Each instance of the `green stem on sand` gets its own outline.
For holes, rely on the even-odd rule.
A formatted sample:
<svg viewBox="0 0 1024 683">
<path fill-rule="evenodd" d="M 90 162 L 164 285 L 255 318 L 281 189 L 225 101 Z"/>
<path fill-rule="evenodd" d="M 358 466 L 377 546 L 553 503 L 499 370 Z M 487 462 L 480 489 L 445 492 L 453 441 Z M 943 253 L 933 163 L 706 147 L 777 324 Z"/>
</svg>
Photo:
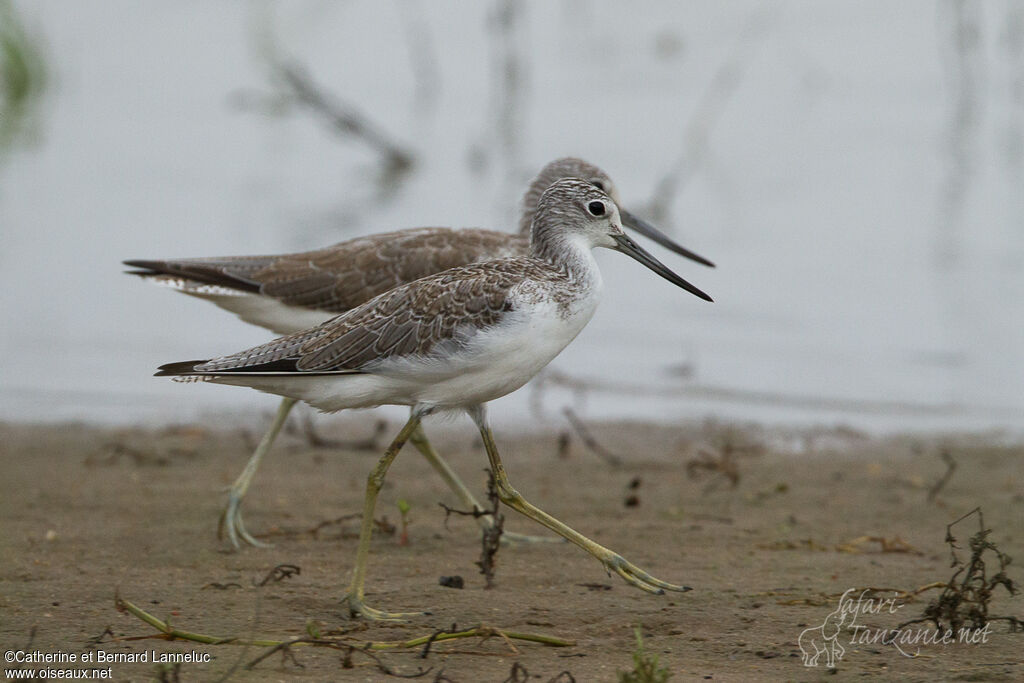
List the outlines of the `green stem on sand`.
<svg viewBox="0 0 1024 683">
<path fill-rule="evenodd" d="M 367 641 L 361 643 L 357 641 L 325 638 L 309 638 L 286 641 L 264 639 L 248 640 L 231 637 L 216 637 L 173 628 L 170 624 L 148 613 L 129 601 L 123 599 L 118 596 L 115 600 L 116 608 L 120 611 L 129 613 L 160 631 L 164 639 L 171 640 L 178 639 L 214 645 L 231 644 L 261 647 L 302 646 L 349 647 L 377 651 L 415 648 L 427 644 L 462 638 L 499 636 L 508 640 L 521 640 L 535 642 L 554 647 L 566 647 L 576 645 L 575 641 L 567 640 L 545 635 L 507 631 L 484 625 L 458 632 L 441 632 L 404 641 Z"/>
</svg>

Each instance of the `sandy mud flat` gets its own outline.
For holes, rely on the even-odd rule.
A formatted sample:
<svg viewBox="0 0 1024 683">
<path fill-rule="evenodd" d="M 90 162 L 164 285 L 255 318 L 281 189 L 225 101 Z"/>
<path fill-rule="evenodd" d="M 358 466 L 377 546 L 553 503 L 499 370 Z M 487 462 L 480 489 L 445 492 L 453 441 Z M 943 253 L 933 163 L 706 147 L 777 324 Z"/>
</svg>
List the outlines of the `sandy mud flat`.
<svg viewBox="0 0 1024 683">
<path fill-rule="evenodd" d="M 981 505 L 989 541 L 1019 562 L 1005 568 L 1009 578 L 1024 583 L 1024 450 L 991 436 L 872 439 L 847 431 L 783 434 L 725 425 L 590 424 L 592 435 L 622 463 L 615 465 L 575 436 L 496 429 L 512 482 L 531 502 L 659 577 L 694 587 L 689 593 L 653 597 L 608 576 L 594 559 L 569 544 L 502 546 L 490 590 L 479 572 L 481 535 L 470 517 L 446 516 L 438 502 L 457 507 L 454 498 L 414 450 L 400 454 L 378 503 L 382 531 L 373 538 L 367 603 L 387 610 L 430 609 L 432 614 L 401 625 L 350 621 L 340 606 L 356 545 L 363 486 L 376 456 L 372 451 L 315 446 L 301 433 L 286 435 L 265 463 L 244 506 L 249 529 L 275 546 L 232 552 L 215 535 L 224 490 L 244 463 L 260 426 L 253 420 L 249 429 L 195 425 L 116 429 L 77 425 L 0 425 L 0 644 L 4 651 L 77 659 L 74 663 L 26 663 L 23 668 L 107 668 L 113 680 L 251 681 L 388 680 L 383 668 L 404 675 L 430 670 L 418 681 L 612 681 L 632 664 L 635 625 L 641 626 L 645 648 L 679 680 L 840 679 L 876 674 L 903 680 L 1019 680 L 1024 678 L 1024 634 L 995 619 L 960 642 L 881 643 L 877 635 L 920 615 L 943 589 L 915 590 L 952 577 L 947 524 Z M 115 594 L 180 630 L 236 639 L 336 638 L 356 649 L 297 646 L 251 665 L 268 647 L 157 640 L 155 628 L 115 607 Z M 466 424 L 427 423 L 439 449 L 483 498 L 486 458 Z M 423 659 L 424 646 L 367 656 L 358 649 L 368 642 L 411 640 L 453 628 L 481 626 L 575 641 L 565 648 L 497 636 L 434 642 Z M 330 438 L 372 434 L 372 418 L 317 419 Z M 1024 617 L 1024 599 L 996 586 L 987 615 Z M 952 528 L 965 561 L 979 520 L 974 515 Z M 540 534 L 545 532 L 506 508 L 506 530 Z M 991 549 L 983 555 L 988 578 L 999 573 L 998 557 Z M 299 570 L 283 578 L 256 585 L 282 564 Z M 398 499 L 410 506 L 404 545 Z M 463 589 L 440 586 L 439 577 L 458 575 Z M 802 652 L 827 647 L 810 668 Z M 904 627 L 908 641 L 928 623 Z"/>
</svg>

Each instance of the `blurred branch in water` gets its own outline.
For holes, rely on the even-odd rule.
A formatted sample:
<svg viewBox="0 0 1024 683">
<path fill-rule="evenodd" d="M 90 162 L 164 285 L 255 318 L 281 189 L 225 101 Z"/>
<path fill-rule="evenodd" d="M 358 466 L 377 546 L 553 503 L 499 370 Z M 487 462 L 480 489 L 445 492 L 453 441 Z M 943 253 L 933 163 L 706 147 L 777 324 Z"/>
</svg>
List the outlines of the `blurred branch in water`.
<svg viewBox="0 0 1024 683">
<path fill-rule="evenodd" d="M 419 0 L 398 0 L 398 9 L 408 48 L 411 68 L 413 72 L 415 83 L 414 100 L 416 109 L 420 114 L 427 115 L 433 114 L 436 108 L 441 86 L 441 77 L 432 37 Z"/>
<path fill-rule="evenodd" d="M 257 110 L 269 115 L 283 115 L 298 106 L 306 108 L 327 122 L 338 135 L 358 139 L 378 153 L 381 161 L 381 172 L 376 181 L 381 194 L 378 199 L 393 196 L 415 164 L 415 157 L 413 153 L 392 140 L 364 115 L 353 106 L 341 100 L 315 83 L 306 68 L 296 63 L 277 58 L 268 53 L 273 81 L 277 84 L 276 92 L 271 95 L 249 91 L 238 92 L 234 98 L 235 103 L 242 108 L 249 110 Z"/>
<path fill-rule="evenodd" d="M 524 100 L 527 94 L 527 54 L 524 48 L 525 40 L 523 34 L 526 26 L 524 4 L 521 0 L 495 0 L 488 12 L 487 20 L 488 46 L 490 66 L 488 114 L 487 121 L 494 122 L 485 128 L 478 140 L 470 145 L 466 155 L 468 166 L 476 175 L 496 160 L 502 164 L 500 188 L 517 187 L 525 178 L 522 160 L 522 139 L 526 124 Z M 502 190 L 499 195 L 503 203 L 511 198 Z M 512 209 L 514 204 L 501 207 L 502 214 Z"/>
<path fill-rule="evenodd" d="M 38 106 L 46 85 L 46 66 L 38 41 L 27 32 L 10 0 L 0 0 L 0 154 L 22 142 L 29 141 L 34 137 L 33 123 L 36 119 Z"/>
<path fill-rule="evenodd" d="M 692 117 L 684 130 L 682 149 L 669 170 L 656 185 L 647 207 L 651 220 L 663 225 L 668 223 L 673 202 L 704 163 L 708 155 L 710 137 L 715 127 L 720 120 L 732 96 L 736 93 L 759 46 L 776 23 L 779 11 L 777 5 L 767 5 L 754 13 L 748 20 L 732 54 L 719 68 L 702 96 Z"/>
<path fill-rule="evenodd" d="M 951 94 L 952 108 L 946 137 L 948 158 L 947 174 L 938 198 L 937 232 L 934 257 L 940 271 L 956 263 L 963 248 L 964 211 L 975 173 L 979 132 L 980 108 L 979 88 L 982 79 L 980 9 L 977 3 L 961 0 L 948 0 L 940 5 L 940 27 L 945 33 L 945 40 L 941 42 L 948 85 Z"/>
<path fill-rule="evenodd" d="M 1024 187 L 1024 120 L 1024 3 L 1008 3 L 1006 7 L 1006 20 L 1001 42 L 1004 57 L 1007 64 L 1009 101 L 1008 114 L 1003 135 L 1003 142 L 1008 184 L 1012 188 Z M 1008 247 L 1005 259 L 1013 270 L 1019 269 L 1024 263 L 1024 225 L 1018 222 L 1009 226 Z M 1010 195 L 1014 203 L 1011 209 L 1011 215 L 1024 216 L 1024 193 L 1015 190 Z"/>
<path fill-rule="evenodd" d="M 523 6 L 520 0 L 499 0 L 492 17 L 495 77 L 492 82 L 500 84 L 495 96 L 495 108 L 497 132 L 501 147 L 511 171 L 515 170 L 519 159 L 520 135 L 523 128 L 523 100 L 525 80 L 524 60 L 520 50 L 518 33 L 523 29 Z"/>
<path fill-rule="evenodd" d="M 342 136 L 350 136 L 360 139 L 381 154 L 383 166 L 382 182 L 397 183 L 414 165 L 414 155 L 390 140 L 373 124 L 353 107 L 328 94 L 314 83 L 305 68 L 297 64 L 280 62 L 274 64 L 275 75 L 289 91 L 294 100 L 322 117 Z"/>
<path fill-rule="evenodd" d="M 1006 124 L 1004 152 L 1007 165 L 1018 177 L 1024 163 L 1024 6 L 1020 3 L 1008 3 L 1006 7 L 1006 23 L 1000 40 L 1007 66 L 1010 107 Z"/>
</svg>

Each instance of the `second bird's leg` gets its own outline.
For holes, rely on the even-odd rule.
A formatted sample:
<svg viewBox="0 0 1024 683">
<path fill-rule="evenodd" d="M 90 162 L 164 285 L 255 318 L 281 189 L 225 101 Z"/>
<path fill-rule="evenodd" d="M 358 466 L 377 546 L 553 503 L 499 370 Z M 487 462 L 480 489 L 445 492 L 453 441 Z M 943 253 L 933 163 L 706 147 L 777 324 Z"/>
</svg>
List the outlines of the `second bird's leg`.
<svg viewBox="0 0 1024 683">
<path fill-rule="evenodd" d="M 410 437 L 410 441 L 421 453 L 459 499 L 462 505 L 477 513 L 483 512 L 483 508 L 477 501 L 458 475 L 444 459 L 434 450 L 420 424 Z M 558 543 L 564 542 L 561 538 L 550 537 L 532 536 L 510 532 L 503 532 L 500 538 L 505 543 L 525 542 Z M 493 515 L 487 514 L 476 516 L 478 523 L 482 529 L 487 530 L 494 527 Z"/>
<path fill-rule="evenodd" d="M 387 621 L 401 621 L 408 617 L 421 616 L 429 613 L 423 612 L 389 613 L 366 606 L 363 601 L 370 542 L 372 534 L 376 499 L 390 465 L 403 446 L 417 430 L 424 413 L 414 409 L 408 421 L 393 441 L 368 477 L 359 541 L 351 583 L 344 599 L 352 616 L 362 616 L 367 619 Z"/>
<path fill-rule="evenodd" d="M 605 567 L 609 573 L 614 572 L 627 582 L 647 592 L 658 594 L 663 594 L 665 590 L 683 592 L 692 590 L 688 587 L 669 583 L 656 578 L 626 560 L 620 555 L 598 544 L 531 504 L 511 486 L 498 453 L 491 431 L 487 422 L 485 409 L 482 405 L 471 408 L 467 411 L 477 425 L 483 439 L 493 473 L 498 494 L 502 502 L 558 534 L 596 557 Z"/>
<path fill-rule="evenodd" d="M 232 545 L 236 550 L 240 549 L 239 538 L 251 545 L 261 547 L 270 547 L 270 544 L 259 541 L 250 535 L 245 527 L 241 511 L 241 504 L 262 459 L 269 450 L 285 422 L 287 417 L 295 403 L 295 399 L 284 397 L 272 423 L 266 432 L 242 472 L 229 489 L 229 499 L 220 519 L 218 536 L 222 537 L 226 534 Z"/>
</svg>

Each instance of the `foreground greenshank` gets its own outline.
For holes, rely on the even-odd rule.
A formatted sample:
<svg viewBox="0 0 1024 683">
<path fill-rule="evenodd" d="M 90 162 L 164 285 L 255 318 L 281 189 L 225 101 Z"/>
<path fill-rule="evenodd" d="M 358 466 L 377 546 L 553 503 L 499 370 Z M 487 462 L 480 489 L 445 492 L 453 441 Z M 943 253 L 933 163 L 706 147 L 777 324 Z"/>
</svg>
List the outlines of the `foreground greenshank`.
<svg viewBox="0 0 1024 683">
<path fill-rule="evenodd" d="M 131 272 L 151 282 L 215 303 L 244 320 L 279 334 L 289 334 L 315 326 L 394 287 L 449 268 L 492 259 L 529 254 L 529 230 L 542 192 L 559 178 L 583 178 L 607 193 L 618 206 L 621 200 L 615 184 L 603 170 L 583 160 L 571 157 L 555 160 L 543 168 L 524 194 L 518 234 L 476 229 L 419 228 L 383 233 L 350 240 L 317 251 L 271 256 L 228 257 L 172 260 L 131 260 L 123 262 L 138 269 Z M 237 550 L 240 540 L 255 546 L 267 546 L 247 532 L 240 507 L 261 461 L 270 448 L 296 400 L 283 398 L 276 416 L 243 470 L 231 487 L 219 528 Z M 421 429 L 410 438 L 468 509 L 483 510 L 457 475 L 434 450 Z M 708 266 L 714 264 L 679 245 L 647 223 L 620 208 L 621 223 L 681 255 Z M 493 523 L 489 516 L 477 517 L 482 526 Z M 516 534 L 505 535 L 506 540 L 524 540 Z"/>
<path fill-rule="evenodd" d="M 711 298 L 667 268 L 623 233 L 621 214 L 610 196 L 585 180 L 568 178 L 555 182 L 542 194 L 532 223 L 530 254 L 453 268 L 390 290 L 320 325 L 229 356 L 162 365 L 156 375 L 245 386 L 303 401 L 326 412 L 388 404 L 410 406 L 410 417 L 368 477 L 359 543 L 352 578 L 345 600 L 352 615 L 373 619 L 398 620 L 424 613 L 388 613 L 365 605 L 364 589 L 376 498 L 388 469 L 402 446 L 418 432 L 422 418 L 437 411 L 465 410 L 474 421 L 482 437 L 501 501 L 595 556 L 604 566 L 632 585 L 652 593 L 690 590 L 653 577 L 621 556 L 596 543 L 526 501 L 509 482 L 486 418 L 485 403 L 518 389 L 543 368 L 584 328 L 596 309 L 603 282 L 591 249 L 601 247 L 622 251 L 676 285 L 710 302 Z"/>
</svg>

